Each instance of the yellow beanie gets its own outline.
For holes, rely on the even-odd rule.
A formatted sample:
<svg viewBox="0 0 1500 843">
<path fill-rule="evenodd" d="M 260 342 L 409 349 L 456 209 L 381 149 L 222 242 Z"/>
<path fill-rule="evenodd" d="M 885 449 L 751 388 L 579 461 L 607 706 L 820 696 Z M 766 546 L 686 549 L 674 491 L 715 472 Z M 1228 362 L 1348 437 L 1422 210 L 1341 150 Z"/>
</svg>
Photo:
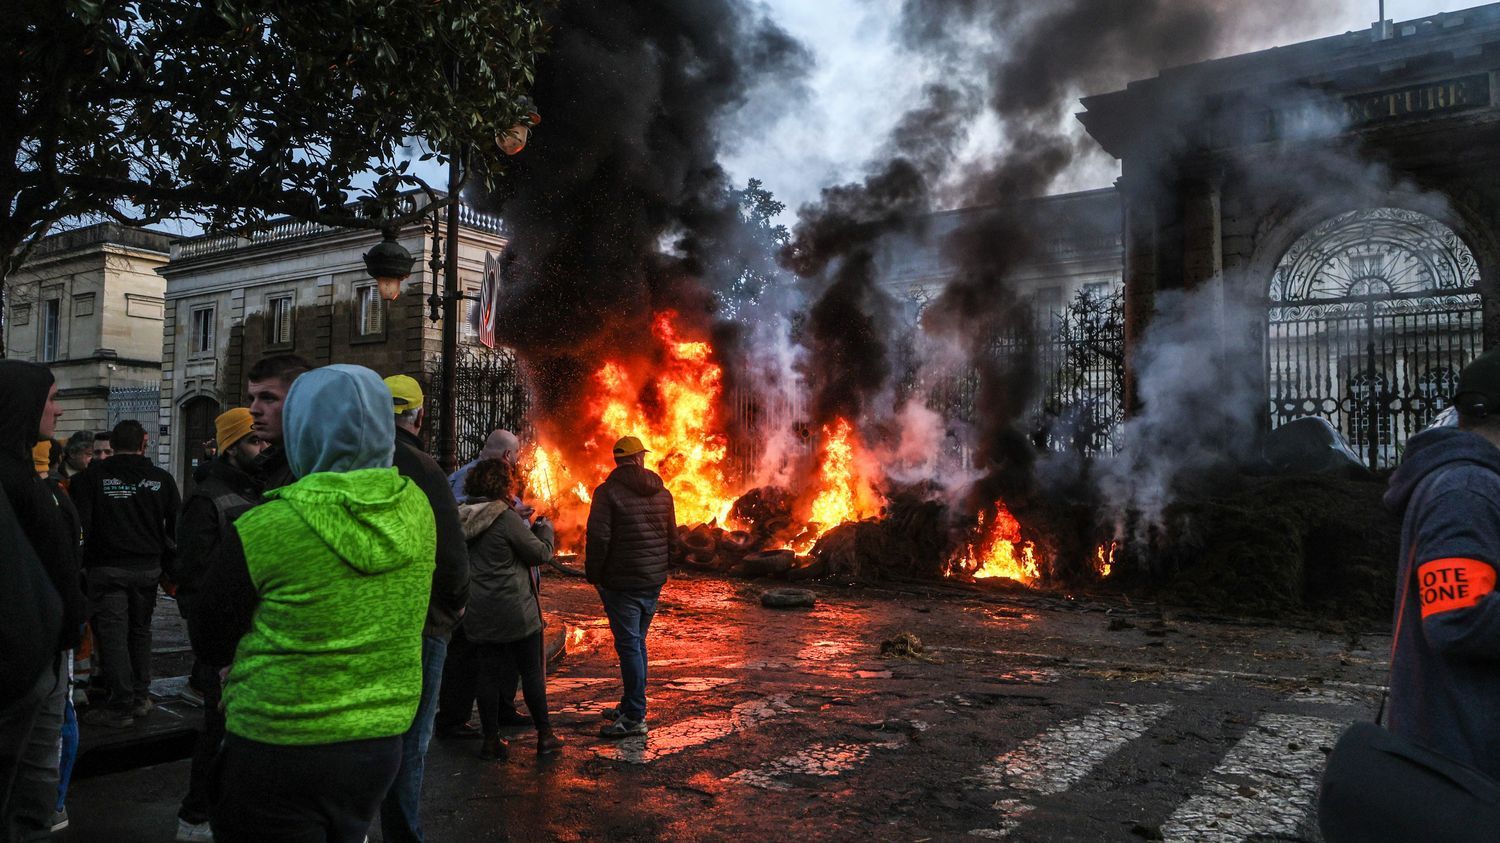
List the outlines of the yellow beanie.
<svg viewBox="0 0 1500 843">
<path fill-rule="evenodd" d="M 52 443 L 51 439 L 42 439 L 37 442 L 32 452 L 34 467 L 39 475 L 46 476 L 49 472 Z"/>
<path fill-rule="evenodd" d="M 253 420 L 250 411 L 245 408 L 233 408 L 215 417 L 217 448 L 221 453 L 231 447 L 251 432 Z"/>
</svg>

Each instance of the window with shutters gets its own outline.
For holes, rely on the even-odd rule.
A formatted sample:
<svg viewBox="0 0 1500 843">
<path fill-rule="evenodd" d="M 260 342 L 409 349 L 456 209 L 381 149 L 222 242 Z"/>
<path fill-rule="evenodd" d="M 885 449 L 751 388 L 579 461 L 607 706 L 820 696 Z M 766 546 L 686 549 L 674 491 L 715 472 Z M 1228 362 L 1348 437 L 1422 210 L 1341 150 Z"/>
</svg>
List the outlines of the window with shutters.
<svg viewBox="0 0 1500 843">
<path fill-rule="evenodd" d="M 383 336 L 385 329 L 385 303 L 379 296 L 377 287 L 373 284 L 355 287 L 356 304 L 355 313 L 355 333 L 360 338 L 365 339 Z"/>
<path fill-rule="evenodd" d="M 42 324 L 40 358 L 41 362 L 50 362 L 58 360 L 60 325 L 60 299 L 47 299 L 42 304 Z"/>
<path fill-rule="evenodd" d="M 293 343 L 293 310 L 294 298 L 292 294 L 269 296 L 267 306 L 268 346 L 277 347 L 290 347 Z"/>
<path fill-rule="evenodd" d="M 210 354 L 214 351 L 215 317 L 215 307 L 209 306 L 192 309 L 191 316 L 190 353 L 195 356 Z"/>
</svg>

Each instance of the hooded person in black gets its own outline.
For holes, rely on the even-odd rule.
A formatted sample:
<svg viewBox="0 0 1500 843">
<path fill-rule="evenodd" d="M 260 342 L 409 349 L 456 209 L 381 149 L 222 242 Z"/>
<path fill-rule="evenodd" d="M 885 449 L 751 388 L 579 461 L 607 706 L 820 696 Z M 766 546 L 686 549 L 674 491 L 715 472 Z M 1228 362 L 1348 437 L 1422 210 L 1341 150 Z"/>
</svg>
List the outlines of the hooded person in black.
<svg viewBox="0 0 1500 843">
<path fill-rule="evenodd" d="M 1500 562 L 1500 380 L 1500 349 L 1484 355 L 1463 370 L 1456 399 L 1461 429 L 1435 427 L 1408 440 L 1404 461 L 1393 475 L 1384 502 L 1403 519 L 1394 620 L 1396 631 L 1387 722 L 1392 732 L 1500 779 L 1500 600 L 1493 591 Z"/>
<path fill-rule="evenodd" d="M 63 653 L 77 643 L 84 614 L 76 549 L 77 542 L 51 492 L 34 468 L 31 449 L 40 438 L 52 436 L 59 411 L 53 399 L 56 384 L 50 371 L 38 364 L 0 359 L 0 480 L 0 486 L 18 527 L 60 598 L 61 622 L 56 628 L 49 622 L 43 634 L 52 639 L 41 644 L 52 652 L 39 676 L 19 680 L 19 689 L 9 687 L 16 677 L 7 677 L 7 697 L 0 710 L 0 831 L 6 838 L 44 836 L 51 828 L 58 790 L 59 744 L 67 682 Z M 4 556 L 5 563 L 21 564 L 26 557 L 19 553 Z M 0 601 L 28 599 L 29 595 L 0 594 Z"/>
<path fill-rule="evenodd" d="M 643 467 L 647 449 L 636 436 L 622 437 L 613 448 L 617 467 L 593 493 L 585 542 L 585 569 L 588 582 L 596 586 L 607 615 L 621 668 L 623 688 L 620 707 L 605 709 L 604 716 L 613 722 L 602 728 L 599 736 L 612 739 L 647 734 L 645 693 L 647 658 L 645 638 L 654 615 L 661 588 L 666 582 L 669 556 L 677 539 L 674 499 L 657 474 Z"/>
<path fill-rule="evenodd" d="M 63 601 L 64 623 L 57 650 L 71 649 L 77 642 L 85 616 L 84 601 L 79 582 L 79 565 L 76 540 L 45 481 L 38 476 L 33 464 L 32 449 L 42 436 L 42 416 L 55 382 L 51 373 L 45 366 L 17 360 L 0 360 L 0 415 L 0 484 L 25 534 L 45 566 Z"/>
</svg>

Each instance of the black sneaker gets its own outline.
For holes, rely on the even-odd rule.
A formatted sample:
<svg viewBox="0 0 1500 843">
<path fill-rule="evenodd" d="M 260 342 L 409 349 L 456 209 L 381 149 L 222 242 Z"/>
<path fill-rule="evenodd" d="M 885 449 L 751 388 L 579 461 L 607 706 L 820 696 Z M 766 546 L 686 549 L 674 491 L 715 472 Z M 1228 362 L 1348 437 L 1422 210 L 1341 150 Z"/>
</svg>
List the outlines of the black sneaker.
<svg viewBox="0 0 1500 843">
<path fill-rule="evenodd" d="M 644 736 L 649 732 L 645 720 L 633 721 L 623 716 L 613 722 L 603 727 L 599 733 L 599 737 L 607 739 L 617 739 L 636 736 Z"/>
<path fill-rule="evenodd" d="M 620 717 L 620 710 L 616 707 L 609 707 L 601 710 L 600 712 L 603 719 L 611 722 L 618 720 Z"/>
<path fill-rule="evenodd" d="M 483 737 L 479 727 L 470 722 L 465 722 L 454 726 L 443 726 L 435 729 L 435 736 L 441 739 L 475 739 Z"/>
</svg>

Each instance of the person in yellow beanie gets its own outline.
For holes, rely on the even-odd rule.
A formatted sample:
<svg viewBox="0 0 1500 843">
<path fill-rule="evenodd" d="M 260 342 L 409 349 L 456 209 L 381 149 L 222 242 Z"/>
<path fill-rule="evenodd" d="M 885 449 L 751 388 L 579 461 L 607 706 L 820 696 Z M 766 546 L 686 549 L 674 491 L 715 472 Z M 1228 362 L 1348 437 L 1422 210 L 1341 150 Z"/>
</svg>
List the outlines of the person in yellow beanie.
<svg viewBox="0 0 1500 843">
<path fill-rule="evenodd" d="M 233 408 L 221 414 L 215 419 L 217 455 L 200 469 L 201 476 L 189 494 L 177 524 L 177 552 L 175 569 L 169 573 L 178 584 L 178 607 L 184 618 L 190 618 L 196 609 L 199 590 L 219 546 L 239 517 L 264 501 L 258 458 L 266 445 L 252 429 L 254 420 L 248 408 Z M 225 735 L 225 716 L 219 705 L 222 688 L 218 672 L 225 666 L 196 658 L 182 695 L 185 700 L 203 706 L 205 728 L 198 738 L 191 763 L 188 791 L 180 805 L 177 840 L 213 840 L 209 826 L 210 772 L 218 747 Z"/>
</svg>

